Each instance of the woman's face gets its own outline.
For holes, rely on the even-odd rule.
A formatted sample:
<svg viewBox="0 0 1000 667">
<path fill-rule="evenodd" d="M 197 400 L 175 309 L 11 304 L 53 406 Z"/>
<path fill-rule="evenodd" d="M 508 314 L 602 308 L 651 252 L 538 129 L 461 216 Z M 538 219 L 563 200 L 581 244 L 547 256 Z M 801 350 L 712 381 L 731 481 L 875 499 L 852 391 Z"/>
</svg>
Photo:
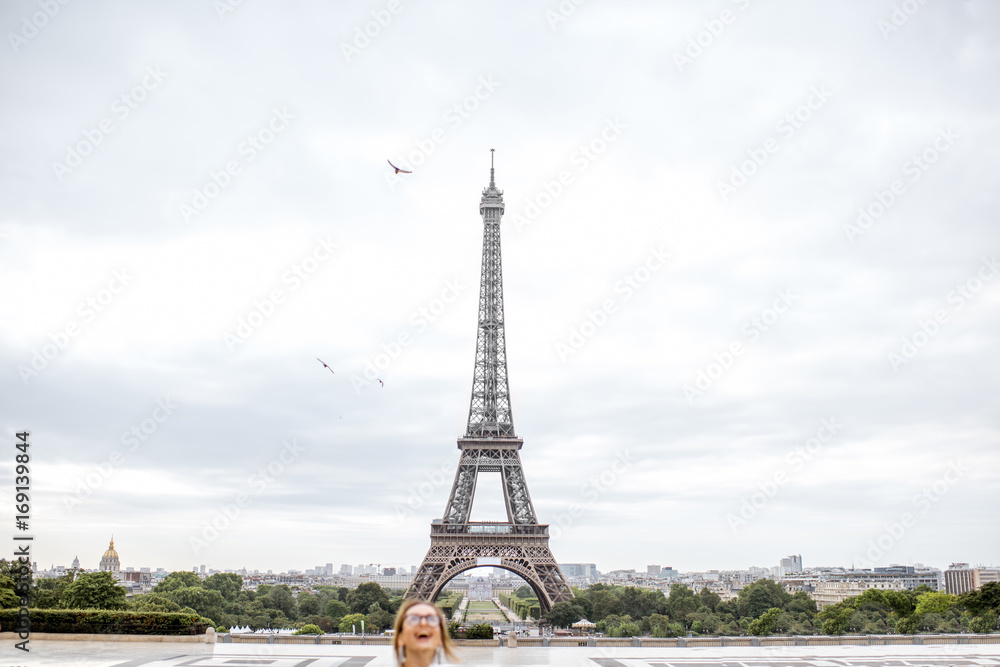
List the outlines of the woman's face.
<svg viewBox="0 0 1000 667">
<path fill-rule="evenodd" d="M 439 615 L 436 608 L 426 603 L 422 603 L 413 606 L 408 609 L 404 618 L 401 630 L 401 643 L 409 651 L 436 650 L 442 643 Z"/>
</svg>

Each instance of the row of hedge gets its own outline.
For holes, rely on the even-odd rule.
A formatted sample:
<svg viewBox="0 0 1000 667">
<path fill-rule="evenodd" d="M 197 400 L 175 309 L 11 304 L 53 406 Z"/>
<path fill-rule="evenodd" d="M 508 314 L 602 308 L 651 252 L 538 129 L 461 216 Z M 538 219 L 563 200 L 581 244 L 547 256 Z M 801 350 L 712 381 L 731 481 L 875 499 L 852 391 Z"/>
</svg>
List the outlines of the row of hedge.
<svg viewBox="0 0 1000 667">
<path fill-rule="evenodd" d="M 445 597 L 439 596 L 438 600 L 435 603 L 441 610 L 446 619 L 452 619 L 454 613 L 458 608 L 464 596 L 462 593 L 456 592 L 451 592 Z"/>
<path fill-rule="evenodd" d="M 210 625 L 207 619 L 191 613 L 139 612 L 96 610 L 53 609 L 29 609 L 30 632 L 114 634 L 164 635 L 193 635 L 204 634 Z M 2 609 L 0 613 L 0 629 L 13 630 L 20 624 L 20 609 Z"/>
<path fill-rule="evenodd" d="M 524 599 L 504 593 L 500 593 L 499 597 L 502 604 L 511 610 L 522 619 L 530 617 L 536 620 L 540 618 L 540 605 L 537 598 L 532 598 Z"/>
</svg>

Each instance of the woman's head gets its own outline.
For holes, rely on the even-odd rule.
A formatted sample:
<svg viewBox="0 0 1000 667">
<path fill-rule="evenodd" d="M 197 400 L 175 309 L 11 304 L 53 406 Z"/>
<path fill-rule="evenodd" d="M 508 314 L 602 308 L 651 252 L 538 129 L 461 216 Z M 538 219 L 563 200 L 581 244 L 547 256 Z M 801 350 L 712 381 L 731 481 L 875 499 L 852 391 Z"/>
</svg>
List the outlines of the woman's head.
<svg viewBox="0 0 1000 667">
<path fill-rule="evenodd" d="M 436 651 L 440 646 L 449 659 L 454 659 L 453 645 L 448 634 L 444 616 L 437 606 L 421 600 L 412 598 L 403 601 L 397 613 L 394 625 L 393 646 L 398 657 L 401 646 L 408 655 L 415 652 Z"/>
</svg>

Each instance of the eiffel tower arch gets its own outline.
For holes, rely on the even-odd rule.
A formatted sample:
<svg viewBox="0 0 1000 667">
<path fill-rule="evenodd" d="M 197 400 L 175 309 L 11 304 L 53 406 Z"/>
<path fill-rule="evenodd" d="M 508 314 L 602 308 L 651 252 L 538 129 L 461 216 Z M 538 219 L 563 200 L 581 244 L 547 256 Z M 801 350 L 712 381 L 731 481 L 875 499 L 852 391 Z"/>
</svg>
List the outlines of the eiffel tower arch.
<svg viewBox="0 0 1000 667">
<path fill-rule="evenodd" d="M 548 525 L 538 523 L 531 500 L 520 458 L 523 440 L 516 436 L 513 425 L 506 362 L 500 239 L 500 221 L 504 211 L 502 192 L 496 188 L 491 148 L 490 185 L 483 191 L 480 208 L 484 226 L 484 235 L 475 363 L 467 431 L 457 442 L 461 455 L 452 489 L 442 518 L 431 523 L 431 546 L 405 596 L 433 601 L 448 581 L 466 570 L 483 565 L 503 568 L 523 578 L 537 595 L 542 612 L 547 611 L 557 602 L 573 599 L 573 595 L 549 548 Z M 469 518 L 480 472 L 499 473 L 508 521 L 472 522 Z"/>
</svg>

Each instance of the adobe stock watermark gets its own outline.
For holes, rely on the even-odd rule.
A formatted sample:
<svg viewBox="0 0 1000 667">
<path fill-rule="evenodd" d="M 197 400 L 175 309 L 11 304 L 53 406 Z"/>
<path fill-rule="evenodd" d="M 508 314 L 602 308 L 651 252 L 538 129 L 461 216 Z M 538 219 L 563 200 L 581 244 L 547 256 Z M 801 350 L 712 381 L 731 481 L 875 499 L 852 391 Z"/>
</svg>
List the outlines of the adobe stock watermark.
<svg viewBox="0 0 1000 667">
<path fill-rule="evenodd" d="M 783 314 L 787 313 L 799 298 L 788 290 L 779 290 L 771 306 L 763 309 L 759 315 L 751 318 L 743 326 L 740 331 L 747 343 L 738 340 L 730 343 L 724 351 L 713 355 L 714 362 L 709 363 L 705 369 L 698 369 L 694 384 L 684 384 L 681 388 L 689 404 L 693 404 L 695 398 L 702 396 L 734 365 L 736 359 L 744 354 L 748 349 L 747 345 L 755 342 L 778 321 Z"/>
<path fill-rule="evenodd" d="M 30 380 L 38 376 L 49 367 L 50 363 L 62 354 L 68 347 L 71 341 L 82 333 L 102 313 L 109 308 L 116 299 L 134 279 L 127 267 L 112 271 L 112 276 L 108 283 L 95 294 L 79 302 L 76 312 L 81 321 L 72 318 L 60 330 L 48 335 L 49 342 L 32 351 L 30 362 L 18 366 L 17 370 L 23 384 L 27 386 Z"/>
<path fill-rule="evenodd" d="M 950 290 L 946 296 L 947 303 L 955 305 L 952 309 L 940 308 L 936 310 L 931 318 L 919 321 L 917 329 L 911 334 L 903 337 L 899 347 L 887 353 L 887 360 L 893 370 L 897 372 L 901 366 L 909 364 L 916 355 L 934 339 L 953 314 L 962 308 L 975 297 L 984 288 L 985 284 L 1000 272 L 1000 264 L 994 256 L 984 258 L 974 274 L 963 282 L 956 284 L 954 289 Z"/>
<path fill-rule="evenodd" d="M 448 132 L 456 130 L 479 108 L 481 104 L 491 97 L 500 85 L 491 75 L 480 76 L 472 93 L 449 107 L 443 114 L 443 119 L 448 128 L 436 127 L 426 136 L 414 141 L 415 148 L 406 156 L 399 161 L 399 166 L 408 171 L 412 171 L 426 162 L 440 144 L 448 140 Z M 385 171 L 385 181 L 392 192 L 406 179 L 395 171 Z"/>
<path fill-rule="evenodd" d="M 243 167 L 255 160 L 278 136 L 288 128 L 295 116 L 284 107 L 272 109 L 272 115 L 259 130 L 245 137 L 237 147 L 237 157 L 228 161 L 217 170 L 210 170 L 208 180 L 203 186 L 193 188 L 191 200 L 179 203 L 179 212 L 184 222 L 190 224 L 193 218 L 199 215 L 231 185 L 235 177 L 242 171 Z"/>
<path fill-rule="evenodd" d="M 545 11 L 545 17 L 553 33 L 559 24 L 566 21 L 576 11 L 577 7 L 583 4 L 587 0 L 561 0 L 554 10 L 550 9 Z"/>
<path fill-rule="evenodd" d="M 339 46 L 346 62 L 350 63 L 351 59 L 361 54 L 382 31 L 389 26 L 395 16 L 399 14 L 402 9 L 401 0 L 389 0 L 384 9 L 378 9 L 371 12 L 371 19 L 362 26 L 355 27 L 354 36 L 352 42 L 341 42 Z"/>
<path fill-rule="evenodd" d="M 679 72 L 683 73 L 685 67 L 692 64 L 706 52 L 722 35 L 728 26 L 734 23 L 739 14 L 727 9 L 723 9 L 717 18 L 710 19 L 703 21 L 703 28 L 689 38 L 683 51 L 674 51 L 673 58 Z M 750 6 L 752 0 L 731 0 L 743 12 Z"/>
<path fill-rule="evenodd" d="M 748 158 L 732 168 L 728 179 L 715 181 L 717 192 L 724 203 L 741 188 L 769 161 L 770 157 L 778 151 L 781 145 L 781 140 L 769 135 L 760 146 L 747 149 Z M 785 114 L 775 123 L 774 127 L 784 141 L 790 140 L 827 102 L 833 94 L 824 84 L 811 87 L 808 97 L 802 104 Z"/>
<path fill-rule="evenodd" d="M 768 479 L 756 483 L 758 490 L 742 498 L 739 507 L 735 513 L 731 512 L 726 515 L 726 520 L 734 534 L 756 516 L 791 478 L 822 452 L 824 445 L 832 442 L 844 425 L 838 422 L 836 416 L 822 420 L 815 436 L 808 439 L 801 445 L 787 452 L 784 459 L 789 466 L 789 470 L 779 469 Z"/>
<path fill-rule="evenodd" d="M 877 538 L 868 541 L 868 547 L 863 556 L 854 556 L 853 561 L 857 567 L 871 568 L 904 537 L 908 529 L 915 526 L 919 517 L 924 515 L 940 502 L 949 491 L 965 476 L 966 468 L 961 460 L 949 460 L 948 467 L 942 476 L 913 496 L 911 502 L 916 512 L 902 512 L 897 520 L 883 525 L 884 530 Z"/>
<path fill-rule="evenodd" d="M 288 467 L 298 460 L 306 449 L 293 438 L 290 442 L 286 440 L 278 454 L 248 477 L 247 483 L 250 487 L 250 492 L 244 491 L 236 494 L 231 502 L 221 504 L 211 519 L 203 520 L 200 533 L 189 535 L 188 541 L 193 553 L 197 555 L 213 543 L 238 520 L 244 510 L 251 506 L 253 500 L 271 486 L 284 474 Z"/>
<path fill-rule="evenodd" d="M 562 169 L 549 180 L 545 178 L 534 195 L 528 197 L 522 212 L 514 212 L 513 217 L 515 228 L 520 234 L 525 227 L 529 226 L 565 192 L 566 188 L 574 183 L 575 177 L 570 169 Z M 622 134 L 623 130 L 630 126 L 618 116 L 606 119 L 603 127 L 593 138 L 582 144 L 569 156 L 568 163 L 576 168 L 577 173 L 584 173 Z"/>
<path fill-rule="evenodd" d="M 365 360 L 361 374 L 354 373 L 351 377 L 351 383 L 356 395 L 360 395 L 361 390 L 370 386 L 379 379 L 381 372 L 387 370 L 401 354 L 403 350 L 411 345 L 416 337 L 423 332 L 447 310 L 449 304 L 453 304 L 466 288 L 457 279 L 445 280 L 445 285 L 438 296 L 412 312 L 408 322 L 408 327 L 397 333 L 395 337 L 387 343 L 383 342 L 380 346 L 381 352 Z"/>
<path fill-rule="evenodd" d="M 397 503 L 395 507 L 398 525 L 405 523 L 406 519 L 424 506 L 435 492 L 449 485 L 454 480 L 454 474 L 458 464 L 454 457 L 450 457 L 441 463 L 439 467 L 424 474 L 426 480 L 415 486 L 411 485 L 407 490 L 408 494 L 404 504 Z"/>
<path fill-rule="evenodd" d="M 213 8 L 220 21 L 220 22 L 225 20 L 228 14 L 230 14 L 243 4 L 244 0 L 213 0 Z"/>
<path fill-rule="evenodd" d="M 40 10 L 21 17 L 20 29 L 16 32 L 10 30 L 7 35 L 11 47 L 15 54 L 19 53 L 21 49 L 51 22 L 71 0 L 38 0 L 37 4 Z"/>
<path fill-rule="evenodd" d="M 854 224 L 843 224 L 843 230 L 848 240 L 853 244 L 857 237 L 867 232 L 877 220 L 883 217 L 902 195 L 907 192 L 905 181 L 895 178 L 884 190 L 876 190 L 873 194 L 873 199 L 867 204 L 857 209 L 857 216 Z M 910 182 L 916 182 L 945 153 L 949 150 L 960 136 L 949 126 L 939 128 L 936 136 L 929 146 L 907 158 L 902 165 L 903 175 L 908 177 Z"/>
<path fill-rule="evenodd" d="M 585 310 L 585 319 L 570 328 L 566 342 L 559 341 L 555 345 L 555 350 L 564 364 L 571 355 L 576 354 L 608 321 L 618 310 L 620 304 L 616 295 L 620 294 L 622 302 L 626 302 L 650 280 L 653 274 L 662 268 L 671 257 L 670 253 L 663 250 L 661 246 L 656 248 L 650 247 L 646 257 L 634 270 L 626 274 L 616 282 L 613 288 L 613 295 L 606 299 L 594 310 Z"/>
<path fill-rule="evenodd" d="M 119 440 L 125 448 L 124 452 L 115 448 L 104 461 L 93 465 L 94 471 L 77 480 L 72 494 L 63 494 L 63 505 L 68 511 L 72 511 L 93 495 L 114 473 L 126 461 L 128 453 L 134 452 L 155 434 L 161 425 L 169 419 L 180 406 L 168 397 L 156 399 L 156 405 L 151 411 L 148 416 L 121 433 Z"/>
<path fill-rule="evenodd" d="M 282 276 L 282 284 L 289 286 L 286 293 L 285 288 L 277 287 L 261 298 L 255 299 L 249 313 L 240 319 L 232 333 L 227 331 L 222 338 L 231 352 L 244 343 L 267 321 L 276 313 L 279 307 L 284 304 L 288 295 L 296 291 L 313 275 L 318 271 L 322 264 L 331 259 L 339 246 L 328 234 L 326 238 L 318 237 L 315 245 L 311 251 L 285 271 Z"/>
<path fill-rule="evenodd" d="M 916 14 L 922 6 L 926 4 L 927 0 L 903 0 L 903 2 L 892 4 L 892 10 L 887 19 L 879 19 L 876 24 L 879 31 L 885 41 L 888 41 L 890 35 L 896 32 L 906 25 L 912 16 Z"/>
<path fill-rule="evenodd" d="M 145 74 L 140 82 L 124 93 L 116 97 L 110 104 L 111 117 L 105 117 L 98 121 L 95 127 L 82 130 L 83 139 L 67 145 L 62 162 L 56 160 L 52 162 L 52 170 L 59 183 L 63 182 L 66 176 L 82 165 L 87 157 L 92 154 L 117 127 L 116 123 L 124 122 L 140 104 L 145 101 L 151 92 L 157 89 L 168 75 L 157 65 L 146 67 Z"/>
<path fill-rule="evenodd" d="M 554 518 L 554 525 L 550 525 L 549 534 L 552 538 L 557 538 L 575 525 L 576 519 L 583 515 L 586 508 L 597 503 L 604 494 L 614 487 L 637 461 L 629 450 L 616 450 L 613 460 L 599 473 L 591 477 L 581 485 L 579 495 L 585 500 L 581 502 L 571 502 L 566 511 L 557 513 Z"/>
</svg>

